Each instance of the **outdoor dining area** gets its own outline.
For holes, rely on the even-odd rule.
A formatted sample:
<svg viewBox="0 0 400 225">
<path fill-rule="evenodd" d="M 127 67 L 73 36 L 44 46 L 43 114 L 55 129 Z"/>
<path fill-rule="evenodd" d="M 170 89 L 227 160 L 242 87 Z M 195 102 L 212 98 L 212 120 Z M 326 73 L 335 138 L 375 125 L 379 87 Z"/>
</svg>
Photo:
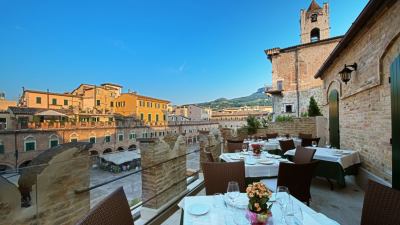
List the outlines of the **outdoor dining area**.
<svg viewBox="0 0 400 225">
<path fill-rule="evenodd" d="M 184 196 L 174 206 L 179 208 L 180 216 L 179 222 L 165 224 L 198 225 L 208 224 L 237 225 L 293 225 L 297 224 L 312 225 L 336 225 L 340 223 L 334 219 L 312 208 L 313 204 L 313 194 L 310 190 L 312 180 L 321 177 L 329 181 L 336 180 L 339 185 L 339 189 L 329 189 L 330 193 L 341 189 L 346 185 L 344 176 L 348 175 L 347 171 L 354 166 L 355 173 L 360 162 L 360 157 L 357 151 L 331 148 L 327 146 L 318 147 L 318 138 L 300 136 L 293 138 L 286 136 L 280 137 L 275 134 L 269 135 L 269 139 L 253 138 L 240 141 L 227 141 L 226 151 L 216 157 L 210 152 L 205 152 L 208 161 L 201 164 L 204 180 L 204 188 L 202 194 Z M 400 225 L 400 216 L 396 215 L 400 207 L 400 192 L 391 188 L 370 180 L 368 184 L 362 206 L 362 212 L 360 220 L 362 225 Z M 119 188 L 92 209 L 78 224 L 134 224 L 123 189 Z"/>
</svg>

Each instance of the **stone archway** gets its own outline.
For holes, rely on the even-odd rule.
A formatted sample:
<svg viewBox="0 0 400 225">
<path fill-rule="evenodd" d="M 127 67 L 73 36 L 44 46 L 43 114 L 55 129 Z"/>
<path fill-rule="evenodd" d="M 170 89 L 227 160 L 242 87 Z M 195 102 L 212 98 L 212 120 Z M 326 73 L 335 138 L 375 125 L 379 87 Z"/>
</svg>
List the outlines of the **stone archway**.
<svg viewBox="0 0 400 225">
<path fill-rule="evenodd" d="M 117 151 L 124 151 L 124 148 L 121 146 L 117 148 Z"/>
<path fill-rule="evenodd" d="M 11 166 L 3 164 L 0 164 L 0 174 L 4 173 L 8 173 L 6 172 L 10 171 L 10 173 L 13 169 Z"/>
<path fill-rule="evenodd" d="M 137 149 L 137 145 L 135 144 L 133 144 L 128 147 L 128 151 L 132 151 Z"/>
<path fill-rule="evenodd" d="M 103 153 L 104 154 L 112 153 L 112 149 L 110 148 L 108 148 L 104 150 Z"/>
<path fill-rule="evenodd" d="M 98 151 L 95 150 L 91 150 L 89 153 L 90 156 L 94 156 L 99 155 Z"/>
<path fill-rule="evenodd" d="M 19 168 L 23 168 L 28 166 L 31 161 L 32 160 L 29 160 L 25 161 L 19 165 Z"/>
</svg>

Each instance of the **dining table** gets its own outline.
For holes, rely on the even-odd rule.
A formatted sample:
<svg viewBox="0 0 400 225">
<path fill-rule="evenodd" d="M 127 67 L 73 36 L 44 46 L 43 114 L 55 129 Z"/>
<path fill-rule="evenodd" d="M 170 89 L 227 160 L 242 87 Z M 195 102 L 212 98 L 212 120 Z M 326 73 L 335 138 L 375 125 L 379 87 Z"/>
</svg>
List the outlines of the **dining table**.
<svg viewBox="0 0 400 225">
<path fill-rule="evenodd" d="M 257 144 L 262 146 L 262 150 L 270 151 L 275 150 L 280 150 L 280 145 L 279 141 L 282 140 L 288 140 L 292 139 L 296 147 L 301 145 L 301 139 L 296 137 L 290 138 L 282 137 L 278 137 L 276 138 L 265 140 L 257 139 L 259 140 L 251 140 L 247 139 L 242 142 L 249 145 L 249 150 L 252 150 L 252 146 L 253 144 Z"/>
<path fill-rule="evenodd" d="M 181 220 L 181 225 L 227 225 L 250 224 L 246 218 L 246 214 L 248 199 L 246 193 L 240 193 L 238 197 L 234 201 L 230 200 L 227 194 L 223 195 L 192 196 L 184 197 L 177 205 L 182 209 Z M 267 225 L 286 225 L 285 218 L 286 213 L 288 210 L 280 204 L 277 203 L 276 198 L 282 195 L 288 195 L 288 205 L 299 208 L 301 216 L 297 217 L 299 224 L 310 225 L 339 225 L 339 223 L 323 214 L 315 211 L 292 196 L 285 193 L 273 193 L 269 203 L 267 204 L 272 204 L 271 210 L 272 216 L 268 221 Z"/>
<path fill-rule="evenodd" d="M 243 152 L 231 153 L 224 153 L 219 156 L 220 160 L 226 162 L 231 162 L 244 161 L 245 165 L 245 178 L 266 178 L 277 177 L 279 168 L 279 162 L 290 162 L 289 160 L 282 157 L 278 155 L 269 154 L 268 152 L 262 152 L 259 156 L 255 156 L 252 151 L 241 151 Z"/>
<path fill-rule="evenodd" d="M 360 155 L 358 151 L 342 149 L 336 149 L 324 147 L 310 147 L 305 148 L 311 148 L 316 149 L 313 159 L 320 161 L 316 169 L 315 175 L 321 177 L 327 178 L 331 186 L 331 189 L 333 189 L 333 185 L 330 181 L 331 178 L 336 181 L 340 187 L 346 187 L 345 178 L 346 175 L 356 175 L 359 167 L 361 163 Z M 293 150 L 288 150 L 285 154 L 289 159 L 293 159 L 295 155 L 296 149 L 291 149 Z"/>
</svg>

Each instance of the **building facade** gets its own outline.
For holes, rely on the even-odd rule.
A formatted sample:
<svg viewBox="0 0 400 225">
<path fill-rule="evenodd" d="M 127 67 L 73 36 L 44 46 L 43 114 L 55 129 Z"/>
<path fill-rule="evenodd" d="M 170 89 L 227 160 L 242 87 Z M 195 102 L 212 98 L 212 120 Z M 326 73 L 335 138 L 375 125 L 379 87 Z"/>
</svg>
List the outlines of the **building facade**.
<svg viewBox="0 0 400 225">
<path fill-rule="evenodd" d="M 314 75 L 332 51 L 340 41 L 343 36 L 335 37 L 330 37 L 329 14 L 329 5 L 325 2 L 322 8 L 313 0 L 307 10 L 301 10 L 300 24 L 301 26 L 301 44 L 285 48 L 275 48 L 264 50 L 272 64 L 272 88 L 266 91 L 268 95 L 272 95 L 273 108 L 274 116 L 284 114 L 298 117 L 307 111 L 309 100 L 312 96 L 320 103 L 322 99 L 322 82 L 313 78 Z"/>
<path fill-rule="evenodd" d="M 380 179 L 393 184 L 395 188 L 400 188 L 400 142 L 398 137 L 400 124 L 398 118 L 391 115 L 399 115 L 400 98 L 399 94 L 400 86 L 400 1 L 391 0 L 387 1 L 371 0 L 364 9 L 346 33 L 341 42 L 324 63 L 315 76 L 323 81 L 323 95 L 322 102 L 324 111 L 327 118 L 326 127 L 326 136 L 333 146 L 345 149 L 359 150 L 362 158 L 362 168 L 358 178 Z M 350 80 L 343 80 L 340 74 L 346 67 L 352 69 Z"/>
</svg>

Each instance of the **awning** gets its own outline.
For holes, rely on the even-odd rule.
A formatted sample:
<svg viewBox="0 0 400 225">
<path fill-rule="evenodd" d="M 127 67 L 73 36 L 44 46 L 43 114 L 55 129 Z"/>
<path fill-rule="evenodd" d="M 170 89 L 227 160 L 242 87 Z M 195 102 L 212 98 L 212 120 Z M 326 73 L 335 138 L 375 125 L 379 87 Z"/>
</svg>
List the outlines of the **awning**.
<svg viewBox="0 0 400 225">
<path fill-rule="evenodd" d="M 64 114 L 53 110 L 45 110 L 47 111 L 43 111 L 35 114 L 37 116 L 57 116 L 66 117 L 68 116 Z"/>
<path fill-rule="evenodd" d="M 102 155 L 98 156 L 101 158 L 109 162 L 111 162 L 117 165 L 124 164 L 122 163 L 133 161 L 134 159 L 138 159 L 141 158 L 139 154 L 137 152 L 131 151 L 126 151 L 124 152 L 119 152 Z"/>
</svg>

